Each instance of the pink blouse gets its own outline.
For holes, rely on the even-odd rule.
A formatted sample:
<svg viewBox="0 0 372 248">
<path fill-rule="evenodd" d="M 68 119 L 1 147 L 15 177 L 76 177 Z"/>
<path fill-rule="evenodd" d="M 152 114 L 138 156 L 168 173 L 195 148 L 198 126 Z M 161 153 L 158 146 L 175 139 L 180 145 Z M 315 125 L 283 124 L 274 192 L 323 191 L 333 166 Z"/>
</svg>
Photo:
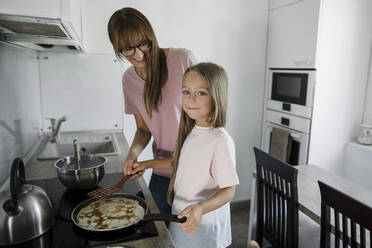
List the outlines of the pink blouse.
<svg viewBox="0 0 372 248">
<path fill-rule="evenodd" d="M 144 120 L 152 135 L 157 148 L 168 151 L 174 151 L 178 134 L 181 106 L 182 77 L 186 69 L 196 63 L 196 60 L 192 52 L 186 49 L 174 48 L 170 48 L 167 57 L 168 75 L 168 79 L 162 90 L 161 101 L 158 107 L 158 111 L 153 111 L 151 119 L 148 114 L 145 107 L 143 99 L 143 90 L 145 81 L 140 78 L 135 71 L 134 66 L 132 66 L 125 71 L 122 81 L 123 85 L 125 108 L 125 112 L 128 114 L 140 114 Z M 170 172 L 162 170 L 154 170 L 153 173 L 170 177 Z"/>
</svg>

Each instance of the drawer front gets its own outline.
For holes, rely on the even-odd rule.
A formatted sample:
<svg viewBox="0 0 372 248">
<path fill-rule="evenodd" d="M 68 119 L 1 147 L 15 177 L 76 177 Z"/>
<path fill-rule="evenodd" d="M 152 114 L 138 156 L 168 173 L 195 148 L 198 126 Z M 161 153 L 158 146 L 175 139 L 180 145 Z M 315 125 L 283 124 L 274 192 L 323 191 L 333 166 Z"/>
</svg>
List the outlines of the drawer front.
<svg viewBox="0 0 372 248">
<path fill-rule="evenodd" d="M 277 101 L 272 100 L 268 100 L 267 104 L 267 108 L 272 110 L 290 114 L 295 115 L 306 118 L 308 118 L 310 119 L 312 115 L 312 107 L 308 106 L 296 105 L 298 104 L 285 103 Z"/>
<path fill-rule="evenodd" d="M 266 117 L 266 121 L 295 130 L 306 133 L 310 133 L 310 129 L 311 123 L 310 119 L 300 117 L 286 114 L 284 113 L 268 110 L 267 109 Z"/>
</svg>

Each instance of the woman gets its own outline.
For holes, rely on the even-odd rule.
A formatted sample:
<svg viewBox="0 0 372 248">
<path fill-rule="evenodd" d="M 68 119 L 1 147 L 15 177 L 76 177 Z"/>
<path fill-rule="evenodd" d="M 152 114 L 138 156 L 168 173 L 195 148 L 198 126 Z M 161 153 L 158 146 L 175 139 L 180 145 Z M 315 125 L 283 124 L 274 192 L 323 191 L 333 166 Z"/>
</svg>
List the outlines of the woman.
<svg viewBox="0 0 372 248">
<path fill-rule="evenodd" d="M 125 113 L 133 114 L 136 122 L 137 129 L 126 159 L 123 165 L 123 171 L 126 175 L 131 174 L 132 165 L 137 159 L 152 137 L 154 138 L 153 151 L 155 159 L 172 157 L 177 138 L 181 107 L 181 99 L 182 77 L 185 70 L 196 62 L 192 53 L 186 49 L 160 48 L 151 25 L 145 16 L 137 10 L 132 8 L 122 8 L 114 13 L 111 17 L 108 24 L 108 33 L 116 55 L 120 59 L 126 59 L 133 65 L 125 71 L 122 79 L 125 103 Z M 153 170 L 149 187 L 160 211 L 164 213 L 170 213 L 171 209 L 166 200 L 167 193 L 171 172 L 164 170 Z M 141 176 L 144 172 L 130 177 L 135 178 Z"/>
</svg>

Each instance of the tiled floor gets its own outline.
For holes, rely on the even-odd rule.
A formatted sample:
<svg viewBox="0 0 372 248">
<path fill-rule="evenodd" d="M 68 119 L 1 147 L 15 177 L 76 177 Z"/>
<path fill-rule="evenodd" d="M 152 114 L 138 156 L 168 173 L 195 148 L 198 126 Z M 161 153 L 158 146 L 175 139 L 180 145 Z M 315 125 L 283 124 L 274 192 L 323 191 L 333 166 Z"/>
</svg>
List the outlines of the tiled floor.
<svg viewBox="0 0 372 248">
<path fill-rule="evenodd" d="M 248 225 L 249 215 L 249 201 L 245 201 L 247 202 L 243 202 L 236 204 L 232 203 L 231 208 L 231 213 L 232 233 L 232 245 L 228 247 L 231 248 L 246 248 L 247 246 Z"/>
</svg>

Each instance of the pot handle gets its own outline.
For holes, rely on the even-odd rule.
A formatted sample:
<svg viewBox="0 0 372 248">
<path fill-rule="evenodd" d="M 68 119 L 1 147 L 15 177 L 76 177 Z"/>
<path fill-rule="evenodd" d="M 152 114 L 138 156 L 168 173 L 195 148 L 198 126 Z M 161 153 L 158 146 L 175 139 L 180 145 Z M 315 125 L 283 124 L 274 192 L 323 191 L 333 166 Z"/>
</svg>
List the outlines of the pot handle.
<svg viewBox="0 0 372 248">
<path fill-rule="evenodd" d="M 185 217 L 181 218 L 182 219 L 177 218 L 177 215 L 165 214 L 159 213 L 155 214 L 150 213 L 150 214 L 145 215 L 143 219 L 141 220 L 144 222 L 160 220 L 161 221 L 170 221 L 175 222 L 182 223 L 186 222 L 187 218 L 187 217 L 183 216 Z"/>
<path fill-rule="evenodd" d="M 13 162 L 11 167 L 10 180 L 10 188 L 11 198 L 4 202 L 3 207 L 3 209 L 11 215 L 15 215 L 17 214 L 19 209 L 18 208 L 17 195 L 21 190 L 25 182 L 25 172 L 23 160 L 20 158 L 15 158 Z"/>
</svg>

